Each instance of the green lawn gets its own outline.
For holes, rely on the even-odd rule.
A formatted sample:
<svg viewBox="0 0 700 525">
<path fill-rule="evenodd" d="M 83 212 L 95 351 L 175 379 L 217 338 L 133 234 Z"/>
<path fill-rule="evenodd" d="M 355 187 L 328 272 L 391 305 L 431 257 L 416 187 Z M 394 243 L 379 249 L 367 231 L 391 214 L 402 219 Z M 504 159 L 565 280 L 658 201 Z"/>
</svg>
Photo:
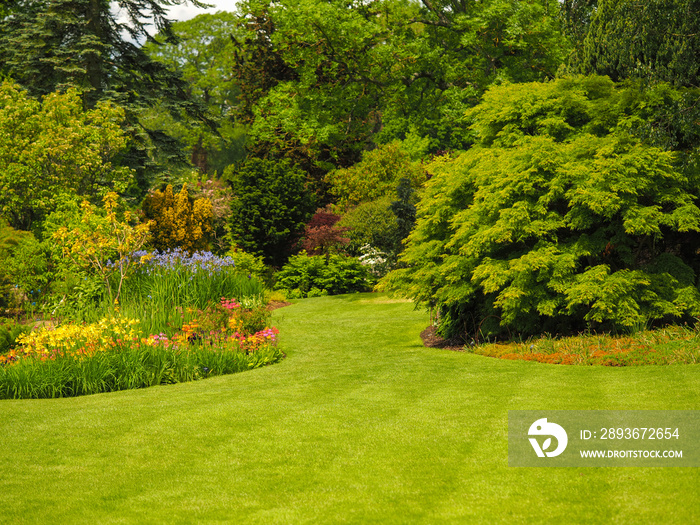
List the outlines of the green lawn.
<svg viewBox="0 0 700 525">
<path fill-rule="evenodd" d="M 60 400 L 0 401 L 0 523 L 210 523 L 226 521 L 241 523 L 649 523 L 700 523 L 700 469 L 694 468 L 508 468 L 507 463 L 507 411 L 511 409 L 697 409 L 700 405 L 700 365 L 616 368 L 548 365 L 509 361 L 422 347 L 418 335 L 427 324 L 427 316 L 406 304 L 369 294 L 308 299 L 274 313 L 288 357 L 282 363 L 253 371 L 186 384 Z"/>
</svg>

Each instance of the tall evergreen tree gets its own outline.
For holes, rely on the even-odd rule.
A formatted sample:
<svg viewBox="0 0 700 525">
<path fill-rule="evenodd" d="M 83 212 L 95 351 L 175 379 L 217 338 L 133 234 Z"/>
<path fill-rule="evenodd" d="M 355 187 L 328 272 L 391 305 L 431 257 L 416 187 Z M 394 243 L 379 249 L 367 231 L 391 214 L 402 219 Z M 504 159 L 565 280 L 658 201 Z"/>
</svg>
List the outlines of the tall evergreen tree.
<svg viewBox="0 0 700 525">
<path fill-rule="evenodd" d="M 93 108 L 99 100 L 111 100 L 125 108 L 130 133 L 141 145 L 132 151 L 132 158 L 128 160 L 132 167 L 143 168 L 149 163 L 145 143 L 154 142 L 165 151 L 178 152 L 173 141 L 165 134 L 147 129 L 140 118 L 143 111 L 158 102 L 174 115 L 185 113 L 204 119 L 200 106 L 188 96 L 187 85 L 179 73 L 152 59 L 142 49 L 141 43 L 154 40 L 149 32 L 151 27 L 166 41 L 176 41 L 167 12 L 168 6 L 189 3 L 203 8 L 198 0 L 43 0 L 14 0 L 0 19 L 0 63 L 4 73 L 37 97 L 74 87 L 83 93 L 83 102 L 86 108 Z"/>
</svg>

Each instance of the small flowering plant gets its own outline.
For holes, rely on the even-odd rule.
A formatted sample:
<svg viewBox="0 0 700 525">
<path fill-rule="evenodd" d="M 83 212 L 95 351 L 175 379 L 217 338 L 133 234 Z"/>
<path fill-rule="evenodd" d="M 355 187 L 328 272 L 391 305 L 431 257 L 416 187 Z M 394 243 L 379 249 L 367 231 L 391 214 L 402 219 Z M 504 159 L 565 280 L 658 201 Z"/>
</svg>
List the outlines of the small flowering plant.
<svg viewBox="0 0 700 525">
<path fill-rule="evenodd" d="M 55 327 L 51 326 L 43 327 L 28 334 L 20 335 L 17 340 L 18 346 L 10 352 L 0 357 L 0 364 L 12 363 L 23 358 L 34 358 L 43 361 L 50 359 L 54 360 L 59 357 L 76 357 L 83 358 L 88 357 L 99 351 L 108 351 L 128 341 L 138 340 L 140 335 L 137 325 L 139 320 L 111 316 L 107 316 L 96 323 L 86 324 L 77 324 L 71 323 Z"/>
<path fill-rule="evenodd" d="M 235 268 L 235 263 L 233 258 L 229 256 L 219 257 L 208 251 L 195 252 L 191 254 L 179 248 L 174 249 L 161 252 L 157 250 L 151 253 L 142 250 L 133 252 L 131 256 L 131 260 L 138 261 L 142 269 L 151 270 L 163 269 L 168 270 L 205 271 L 211 276 L 220 272 Z"/>
<path fill-rule="evenodd" d="M 228 311 L 233 311 L 241 307 L 240 303 L 239 303 L 234 299 L 227 299 L 223 296 L 220 303 L 221 307 Z"/>
</svg>

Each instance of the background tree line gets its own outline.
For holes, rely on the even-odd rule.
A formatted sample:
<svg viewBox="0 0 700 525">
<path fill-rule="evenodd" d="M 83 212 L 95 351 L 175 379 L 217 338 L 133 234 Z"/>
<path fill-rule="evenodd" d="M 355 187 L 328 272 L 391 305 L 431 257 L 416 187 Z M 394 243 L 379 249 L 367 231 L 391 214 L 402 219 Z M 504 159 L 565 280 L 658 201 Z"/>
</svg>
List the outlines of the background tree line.
<svg viewBox="0 0 700 525">
<path fill-rule="evenodd" d="M 154 227 L 154 246 L 207 246 L 219 252 L 243 249 L 278 267 L 300 249 L 382 260 L 378 273 L 399 266 L 386 283 L 442 311 L 444 333 L 454 336 L 472 331 L 487 318 L 500 320 L 488 330 L 536 330 L 517 321 L 533 309 L 556 326 L 577 326 L 586 321 L 618 324 L 693 315 L 697 308 L 694 256 L 697 167 L 700 7 L 697 0 L 652 0 L 641 5 L 630 0 L 484 0 L 480 1 L 402 0 L 245 0 L 234 13 L 216 13 L 173 24 L 167 17 L 168 2 L 160 0 L 13 0 L 0 9 L 0 74 L 6 80 L 0 112 L 0 186 L 3 192 L 2 217 L 13 230 L 30 230 L 39 244 L 83 197 L 97 204 L 112 189 L 149 218 L 181 216 L 196 238 L 186 241 L 164 224 Z M 587 199 L 558 197 L 536 205 L 550 191 L 564 196 L 580 183 L 590 187 L 598 171 L 625 153 L 636 159 L 629 176 L 645 181 L 599 188 L 627 203 L 597 216 L 585 229 L 570 213 Z M 543 248 L 546 238 L 555 251 L 579 234 L 594 238 L 592 248 L 570 254 L 570 280 L 552 292 L 553 277 L 540 268 L 535 278 L 505 267 Z M 631 314 L 603 313 L 594 297 L 567 298 L 577 280 L 602 264 L 612 280 L 635 274 L 619 286 L 636 294 Z M 510 178 L 533 172 L 544 173 L 524 202 L 501 193 L 520 190 Z M 541 166 L 537 139 L 564 146 L 557 165 Z M 484 236 L 487 223 L 495 247 L 466 254 L 469 235 Z M 534 224 L 529 242 L 498 222 L 497 216 L 514 223 Z M 152 203 L 166 193 L 179 210 L 153 212 Z M 487 267 L 499 277 L 514 272 L 509 286 L 482 275 Z M 577 161 L 578 176 L 562 179 L 561 170 Z M 655 290 L 667 274 L 684 286 L 665 281 L 674 292 Z M 665 192 L 652 191 L 665 180 L 673 180 Z M 662 270 L 658 257 L 680 270 Z M 664 305 L 648 297 L 651 287 Z M 564 180 L 556 191 L 547 184 Z M 429 246 L 432 257 L 420 257 Z"/>
</svg>

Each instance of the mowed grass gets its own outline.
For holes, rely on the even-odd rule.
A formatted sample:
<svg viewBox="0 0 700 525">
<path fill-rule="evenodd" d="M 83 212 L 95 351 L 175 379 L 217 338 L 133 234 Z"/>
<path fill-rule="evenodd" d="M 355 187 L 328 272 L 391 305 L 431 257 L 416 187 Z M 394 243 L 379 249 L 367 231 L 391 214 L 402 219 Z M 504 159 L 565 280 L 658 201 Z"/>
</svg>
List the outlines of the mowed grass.
<svg viewBox="0 0 700 525">
<path fill-rule="evenodd" d="M 312 298 L 274 312 L 288 358 L 275 366 L 191 383 L 68 399 L 0 402 L 0 523 L 545 523 L 700 523 L 700 468 L 509 468 L 507 464 L 507 412 L 516 409 L 697 409 L 700 404 L 700 365 L 615 368 L 553 365 L 504 360 L 422 347 L 418 334 L 427 324 L 427 316 L 408 303 L 391 301 L 379 294 Z"/>
</svg>

